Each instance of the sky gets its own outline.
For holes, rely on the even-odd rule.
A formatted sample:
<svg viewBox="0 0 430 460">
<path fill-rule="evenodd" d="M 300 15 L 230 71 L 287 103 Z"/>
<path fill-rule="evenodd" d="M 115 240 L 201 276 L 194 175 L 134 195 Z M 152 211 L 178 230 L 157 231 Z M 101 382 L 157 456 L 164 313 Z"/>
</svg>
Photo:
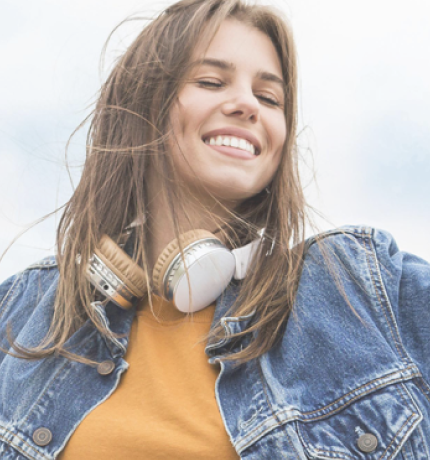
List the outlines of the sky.
<svg viewBox="0 0 430 460">
<path fill-rule="evenodd" d="M 290 20 L 295 36 L 299 59 L 300 133 L 299 140 L 306 195 L 310 204 L 318 211 L 314 219 L 321 230 L 348 224 L 363 224 L 391 231 L 401 249 L 430 260 L 429 215 L 430 182 L 430 56 L 429 2 L 425 0 L 388 0 L 349 2 L 342 0 L 277 0 L 269 3 L 283 10 Z M 144 18 L 152 17 L 172 2 L 125 0 L 64 0 L 60 2 L 52 0 L 2 0 L 0 7 L 0 53 L 2 57 L 0 77 L 0 164 L 2 175 L 0 183 L 0 254 L 21 233 L 28 230 L 14 242 L 0 263 L 0 281 L 43 257 L 54 253 L 55 231 L 61 212 L 56 213 L 42 223 L 35 225 L 40 219 L 66 203 L 78 181 L 85 156 L 85 127 L 74 137 L 69 149 L 70 180 L 66 167 L 65 146 L 70 135 L 90 112 L 100 86 L 112 65 L 146 22 Z M 111 31 L 123 20 L 132 15 L 142 18 L 119 28 L 114 34 L 107 49 L 105 63 L 100 63 L 101 51 Z"/>
</svg>

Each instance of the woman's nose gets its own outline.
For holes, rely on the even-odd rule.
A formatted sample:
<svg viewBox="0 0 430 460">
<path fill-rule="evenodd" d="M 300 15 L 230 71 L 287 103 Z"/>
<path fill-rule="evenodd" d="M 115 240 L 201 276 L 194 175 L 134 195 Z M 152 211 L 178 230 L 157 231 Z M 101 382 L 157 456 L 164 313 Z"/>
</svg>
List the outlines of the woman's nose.
<svg viewBox="0 0 430 460">
<path fill-rule="evenodd" d="M 222 106 L 222 111 L 224 115 L 228 116 L 232 116 L 248 121 L 255 123 L 259 118 L 260 105 L 258 100 L 252 92 L 243 90 L 232 93 L 230 97 L 226 100 Z"/>
</svg>

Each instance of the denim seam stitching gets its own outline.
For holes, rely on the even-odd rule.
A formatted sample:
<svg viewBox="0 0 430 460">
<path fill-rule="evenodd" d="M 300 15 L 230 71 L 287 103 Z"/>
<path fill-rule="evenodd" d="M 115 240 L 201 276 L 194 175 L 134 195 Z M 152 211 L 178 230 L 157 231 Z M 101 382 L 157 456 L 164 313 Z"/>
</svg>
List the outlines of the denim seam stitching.
<svg viewBox="0 0 430 460">
<path fill-rule="evenodd" d="M 273 417 L 277 420 L 279 426 L 283 425 L 282 424 L 275 412 L 268 397 L 268 392 L 267 394 L 264 376 L 261 367 L 259 359 L 257 363 L 258 371 L 263 390 L 265 396 L 266 402 L 269 407 Z"/>
<path fill-rule="evenodd" d="M 39 397 L 32 406 L 27 415 L 23 420 L 21 423 L 21 425 L 25 424 L 39 403 L 43 398 L 47 392 L 52 386 L 56 381 L 59 374 L 63 371 L 66 366 L 70 364 L 70 360 L 66 360 L 60 367 L 54 376 L 50 383 Z M 95 335 L 93 330 L 93 334 L 91 334 L 87 337 L 78 349 L 77 352 L 79 352 L 79 350 L 83 349 L 86 344 L 92 339 L 92 335 Z"/>
<path fill-rule="evenodd" d="M 20 440 L 29 447 L 34 450 L 36 450 L 35 448 L 24 439 L 17 434 L 11 431 L 4 427 L 2 427 L 4 430 Z M 8 445 L 24 454 L 25 455 L 30 455 L 32 454 L 26 452 L 23 450 L 18 446 L 12 445 L 8 442 L 4 436 L 0 435 L 0 439 L 1 437 L 7 444 Z M 36 457 L 32 456 L 31 455 L 31 459 L 36 460 Z M 48 458 L 45 455 L 41 454 L 44 458 Z"/>
<path fill-rule="evenodd" d="M 401 391 L 400 390 L 399 386 L 394 387 L 399 394 L 404 402 L 404 404 L 410 408 L 413 412 L 411 415 L 399 431 L 403 428 L 409 419 L 410 418 L 414 416 L 418 416 L 420 415 L 415 412 L 417 408 L 408 402 Z M 403 384 L 399 384 L 408 394 L 410 399 L 411 398 L 412 400 L 412 397 Z M 394 437 L 393 440 L 384 452 L 384 454 L 387 452 L 390 446 L 394 441 Z M 406 457 L 409 457 L 409 455 L 405 450 L 406 454 Z M 393 456 L 393 454 L 391 454 L 391 455 L 387 460 Z M 411 459 L 413 459 L 413 455 L 411 455 Z M 406 436 L 408 432 L 406 432 L 405 435 Z M 405 448 L 406 444 L 406 442 L 404 446 Z"/>
<path fill-rule="evenodd" d="M 429 458 L 430 460 L 430 456 L 427 444 L 424 439 L 421 427 L 419 424 L 416 428 L 417 434 L 421 439 L 422 445 L 423 445 L 425 449 L 427 454 L 427 458 Z M 404 391 L 408 394 L 411 400 L 412 400 L 417 406 L 418 404 L 410 393 L 405 385 L 401 385 L 404 387 Z M 418 381 L 423 379 L 417 379 L 416 383 L 418 387 Z M 419 408 L 415 407 L 418 411 L 419 413 Z M 411 449 L 412 451 L 412 446 Z"/>
<path fill-rule="evenodd" d="M 405 404 L 408 404 L 411 409 L 418 417 L 422 417 L 422 413 L 421 413 L 418 405 L 415 399 L 410 392 L 404 382 L 401 382 L 398 389 L 396 386 L 397 391 L 402 395 L 401 388 L 403 392 L 403 395 L 402 397 L 405 402 Z"/>
<path fill-rule="evenodd" d="M 426 399 L 430 402 L 430 396 L 429 398 L 430 392 L 430 388 L 425 380 L 421 377 L 419 378 L 417 378 L 416 384 L 420 389 Z"/>
<path fill-rule="evenodd" d="M 257 363 L 258 371 L 262 386 L 266 401 L 266 402 L 270 409 L 272 416 L 264 421 L 266 422 L 273 419 L 277 421 L 277 427 L 282 427 L 283 423 L 279 419 L 276 414 L 271 404 L 265 387 L 264 379 L 259 360 Z M 272 431 L 276 427 L 270 427 L 258 436 L 260 440 L 267 432 Z M 245 445 L 241 450 L 242 451 L 248 447 L 254 442 L 254 438 L 251 438 Z M 243 440 L 247 438 L 261 426 L 261 424 L 256 427 L 249 433 L 243 437 Z M 288 458 L 284 456 L 284 452 L 282 452 L 284 458 Z M 288 439 L 288 434 L 287 437 Z"/>
<path fill-rule="evenodd" d="M 410 406 L 410 404 L 405 398 L 403 394 L 400 390 L 401 389 L 397 387 L 399 386 L 395 386 L 396 391 L 397 391 L 404 403 L 406 405 Z M 415 408 L 416 407 L 412 408 L 415 409 Z M 402 385 L 401 383 L 400 385 Z M 410 395 L 409 396 L 410 398 Z"/>
<path fill-rule="evenodd" d="M 422 417 L 422 414 L 420 413 L 417 401 L 414 398 L 409 391 L 407 387 L 403 382 L 401 385 L 405 393 L 408 395 L 414 410 L 418 412 L 418 414 L 415 414 Z M 426 450 L 427 454 L 427 457 L 430 458 L 430 456 L 428 452 L 428 448 L 426 443 L 425 443 L 420 425 L 416 425 L 417 436 L 420 436 L 423 445 Z M 411 458 L 412 460 L 414 457 L 414 455 L 412 451 L 412 444 L 410 444 Z"/>
<path fill-rule="evenodd" d="M 266 387 L 264 376 L 261 367 L 260 359 L 259 361 L 258 359 L 257 364 L 260 379 L 262 384 L 263 390 L 265 396 L 266 402 L 268 405 L 272 414 L 272 418 L 276 420 L 278 427 L 282 427 L 282 423 L 279 419 L 273 408 L 273 407 L 269 399 Z M 283 458 L 289 459 L 285 456 L 285 452 L 281 451 Z M 286 432 L 287 438 L 287 440 L 290 441 L 287 433 Z M 297 455 L 297 452 L 293 446 L 294 449 Z"/>
<path fill-rule="evenodd" d="M 300 425 L 297 420 L 295 424 L 296 425 L 296 429 L 299 440 L 304 448 L 307 448 L 307 444 L 305 440 L 301 428 L 300 430 Z"/>
<path fill-rule="evenodd" d="M 23 419 L 22 424 L 24 424 L 28 419 L 32 413 L 34 409 L 38 404 L 52 385 L 56 379 L 59 374 L 68 363 L 67 360 L 58 370 L 51 381 L 51 382 L 45 389 L 36 401 L 35 401 L 24 420 Z"/>
<path fill-rule="evenodd" d="M 406 441 L 401 450 L 404 458 L 404 460 L 414 460 L 413 456 L 413 452 L 411 452 L 412 448 L 411 449 L 410 443 L 407 442 Z"/>
<path fill-rule="evenodd" d="M 365 247 L 366 257 L 368 264 L 369 271 L 371 276 L 373 286 L 379 303 L 382 308 L 382 311 L 386 319 L 386 322 L 390 330 L 393 341 L 399 355 L 402 356 L 400 351 L 391 325 L 386 313 L 384 303 L 381 298 L 378 287 L 375 282 L 373 270 L 372 265 L 369 260 L 370 252 L 373 256 L 373 261 L 375 262 L 376 276 L 378 277 L 378 281 L 383 285 L 382 279 L 379 275 L 378 270 L 378 260 L 373 246 L 370 241 L 364 240 L 364 245 L 369 247 Z M 390 318 L 394 321 L 394 317 Z"/>
<path fill-rule="evenodd" d="M 419 435 L 421 438 L 422 443 L 426 451 L 427 458 L 430 458 L 430 454 L 429 452 L 428 445 L 423 435 L 422 427 L 419 424 L 417 427 L 417 432 L 419 432 Z"/>
<path fill-rule="evenodd" d="M 300 458 L 299 454 L 296 448 L 292 442 L 291 438 L 286 429 L 286 425 L 284 423 L 283 431 L 284 431 L 287 438 L 288 443 L 292 449 L 295 453 L 298 459 L 299 458 Z M 288 460 L 288 457 L 284 457 L 287 458 Z M 284 453 L 283 451 L 282 453 Z"/>
<path fill-rule="evenodd" d="M 328 231 L 315 236 L 308 239 L 308 242 L 305 250 L 309 250 L 310 247 L 317 242 L 333 236 L 343 235 L 344 236 L 348 234 L 354 236 L 358 238 L 362 238 L 371 237 L 372 235 L 371 231 L 369 231 L 364 226 L 360 231 L 347 229 L 345 230 L 340 229 L 331 231 Z"/>
<path fill-rule="evenodd" d="M 383 388 L 404 381 L 403 377 L 389 383 L 384 383 L 372 388 L 367 391 L 356 396 L 337 408 L 328 413 L 312 419 L 310 421 L 305 418 L 298 416 L 292 416 L 280 422 L 278 415 L 288 411 L 286 410 L 280 411 L 265 420 L 264 424 L 273 419 L 277 421 L 278 425 L 283 425 L 293 420 L 301 421 L 304 423 L 311 423 L 331 416 L 342 410 L 354 401 L 374 392 L 381 388 Z M 334 404 L 337 400 L 332 403 L 320 409 L 314 411 L 301 413 L 301 415 L 307 416 L 320 411 Z M 241 439 L 245 439 L 251 436 L 254 432 L 260 428 L 262 424 L 260 424 L 248 433 Z M 274 429 L 274 427 L 270 427 L 263 432 L 260 436 L 260 438 L 270 431 Z M 376 379 L 356 389 L 357 390 L 381 379 Z M 253 442 L 252 438 L 245 446 L 242 450 L 249 446 Z M 356 390 L 352 390 L 349 394 Z M 272 409 L 270 405 L 268 406 Z"/>
<path fill-rule="evenodd" d="M 271 426 L 266 429 L 261 433 L 258 435 L 258 439 L 262 438 L 268 433 L 281 426 L 277 423 L 278 424 L 275 426 Z M 243 447 L 240 448 L 240 452 L 244 451 L 246 449 L 256 441 L 255 437 L 254 437 L 245 443 Z M 277 418 L 274 416 L 270 416 L 270 417 L 266 419 L 264 423 L 266 423 L 272 420 L 272 419 L 276 420 L 276 422 L 278 422 Z M 259 425 L 259 426 L 253 429 L 250 433 L 254 432 L 255 430 L 259 428 L 262 424 Z M 249 434 L 248 434 L 241 439 L 244 439 L 249 438 Z M 235 445 L 239 445 L 239 442 L 236 442 Z"/>
<path fill-rule="evenodd" d="M 411 414 L 397 432 L 394 434 L 392 439 L 390 443 L 382 454 L 379 458 L 381 458 L 386 454 L 388 450 L 393 444 L 399 436 L 399 434 L 408 423 L 410 419 L 414 417 L 415 414 Z M 332 456 L 339 456 L 336 451 L 324 450 L 318 448 L 314 450 L 318 453 L 323 453 L 329 454 Z M 354 459 L 355 458 L 347 454 L 342 453 L 341 456 L 346 456 L 352 459 Z M 404 435 L 403 438 L 407 436 L 410 431 L 411 430 L 407 430 Z M 393 452 L 386 460 L 390 460 L 395 452 Z M 305 436 L 307 437 L 306 433 L 302 433 L 304 441 Z M 311 445 L 308 437 L 307 440 L 307 445 Z M 310 450 L 309 447 L 308 450 Z"/>
<path fill-rule="evenodd" d="M 388 450 L 393 444 L 396 439 L 399 435 L 399 434 L 408 423 L 410 419 L 411 419 L 418 414 L 412 413 L 408 418 L 393 437 L 393 439 L 392 440 L 383 453 L 384 456 Z M 413 427 L 413 425 L 412 425 L 409 430 L 407 430 L 404 434 L 403 438 L 404 438 L 409 435 L 410 432 Z M 394 452 L 386 459 L 389 460 L 392 458 L 396 451 L 392 451 Z"/>
<path fill-rule="evenodd" d="M 74 424 L 74 426 L 69 430 L 67 434 L 63 439 L 61 444 L 57 445 L 57 454 L 63 451 L 67 444 L 69 440 L 73 435 L 77 428 L 82 422 L 86 416 L 98 407 L 108 399 L 117 389 L 121 379 L 121 377 L 126 370 L 127 369 L 123 369 L 115 376 L 115 380 L 108 390 L 108 393 L 103 396 L 101 400 L 99 399 L 97 404 L 91 408 L 85 410 L 87 411 L 80 415 L 80 420 Z"/>
<path fill-rule="evenodd" d="M 1 310 L 9 304 L 13 298 L 13 295 L 18 286 L 21 284 L 23 272 L 22 274 L 19 274 L 14 282 L 5 295 L 0 304 L 0 318 L 4 313 L 4 309 L 2 313 Z"/>
<path fill-rule="evenodd" d="M 364 245 L 368 244 L 368 252 L 365 246 L 366 258 L 368 265 L 369 271 L 371 275 L 372 283 L 380 305 L 382 307 L 382 311 L 386 319 L 387 324 L 390 330 L 393 341 L 400 358 L 404 362 L 409 362 L 405 358 L 399 347 L 398 341 L 400 341 L 400 338 L 397 333 L 397 339 L 392 327 L 386 313 L 386 309 L 381 297 L 384 297 L 387 306 L 390 307 L 390 303 L 383 290 L 380 296 L 378 287 L 375 282 L 374 275 L 371 264 L 369 260 L 369 252 L 373 254 L 373 260 L 375 263 L 376 275 L 381 286 L 384 286 L 379 270 L 378 261 L 375 250 L 370 240 L 364 240 Z M 391 311 L 391 308 L 388 308 L 390 316 L 394 326 L 397 331 L 396 323 Z"/>
<path fill-rule="evenodd" d="M 290 446 L 295 453 L 297 457 L 298 458 L 299 458 L 299 454 L 293 443 L 292 443 L 290 435 L 288 433 L 285 428 L 285 423 L 282 427 L 283 432 L 284 432 L 287 439 L 287 441 Z M 283 451 L 281 452 L 284 458 L 288 459 L 289 458 L 284 455 L 286 453 Z"/>
<path fill-rule="evenodd" d="M 37 262 L 28 266 L 25 270 L 44 269 L 48 269 L 48 270 L 54 267 L 58 266 L 58 262 L 57 262 L 56 258 L 53 260 L 47 260 L 46 262 L 40 263 L 42 262 Z"/>
<path fill-rule="evenodd" d="M 326 417 L 342 409 L 352 402 L 359 398 L 363 397 L 379 389 L 389 385 L 404 381 L 404 377 L 400 377 L 392 382 L 387 383 L 383 383 L 375 386 L 366 391 L 355 396 L 351 399 L 337 408 L 333 410 L 327 414 L 323 415 L 311 420 L 311 421 L 318 420 L 322 418 Z M 366 383 L 346 394 L 329 404 L 319 409 L 313 411 L 305 412 L 301 414 L 307 416 L 327 409 L 332 406 L 338 401 L 344 398 L 354 392 L 359 390 L 373 383 L 375 383 L 381 380 L 381 378 L 377 378 Z M 387 374 L 384 378 L 390 375 L 395 374 L 395 373 Z M 284 410 L 277 413 L 288 412 Z M 307 420 L 300 419 L 305 422 Z"/>
<path fill-rule="evenodd" d="M 388 308 L 395 329 L 397 333 L 397 343 L 395 337 L 393 337 L 395 345 L 403 362 L 407 365 L 414 362 L 409 356 L 406 350 L 403 345 L 397 323 L 395 316 L 392 310 L 391 304 L 385 289 L 385 286 L 382 280 L 382 275 L 381 275 L 377 256 L 376 255 L 376 250 L 370 242 L 371 249 L 373 249 L 374 258 L 376 262 L 376 266 L 379 279 L 380 283 L 383 288 L 383 292 Z M 429 393 L 430 393 L 430 388 L 428 384 L 421 374 L 422 383 L 426 386 Z M 399 352 L 398 344 L 401 348 L 403 354 Z M 426 395 L 426 398 L 430 400 Z"/>
</svg>

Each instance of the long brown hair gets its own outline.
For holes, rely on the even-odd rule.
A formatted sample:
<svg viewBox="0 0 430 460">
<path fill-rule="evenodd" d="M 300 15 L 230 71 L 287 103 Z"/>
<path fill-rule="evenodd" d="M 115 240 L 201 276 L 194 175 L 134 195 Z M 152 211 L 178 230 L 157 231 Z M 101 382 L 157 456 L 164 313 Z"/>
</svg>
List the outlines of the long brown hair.
<svg viewBox="0 0 430 460">
<path fill-rule="evenodd" d="M 280 166 L 269 186 L 269 193 L 264 191 L 248 199 L 232 212 L 230 218 L 218 222 L 231 246 L 243 244 L 255 238 L 257 230 L 266 227 L 268 248 L 275 241 L 275 247 L 270 256 L 265 257 L 266 247 L 256 262 L 254 271 L 241 285 L 239 296 L 230 313 L 239 317 L 254 312 L 254 319 L 243 333 L 258 331 L 247 347 L 227 358 L 243 362 L 262 355 L 274 345 L 291 311 L 300 274 L 306 218 L 305 203 L 299 177 L 296 141 L 297 109 L 297 69 L 295 47 L 290 27 L 279 11 L 266 6 L 250 5 L 241 0 L 182 0 L 168 8 L 144 28 L 115 66 L 103 86 L 93 114 L 87 140 L 87 156 L 81 180 L 63 213 L 57 230 L 57 258 L 60 275 L 54 314 L 51 327 L 43 343 L 31 350 L 15 349 L 28 358 L 42 358 L 55 352 L 83 362 L 91 362 L 86 358 L 70 354 L 63 348 L 67 339 L 88 317 L 102 334 L 109 336 L 113 334 L 100 319 L 91 303 L 94 299 L 94 293 L 85 276 L 84 264 L 76 265 L 77 255 L 88 261 L 102 235 L 106 234 L 115 240 L 125 227 L 137 217 L 145 215 L 148 205 L 146 180 L 149 169 L 155 168 L 164 182 L 160 186 L 166 196 L 176 236 L 181 232 L 173 198 L 182 192 L 166 147 L 171 133 L 169 113 L 188 74 L 196 43 L 209 43 L 224 19 L 235 19 L 259 30 L 270 38 L 280 59 L 285 87 L 285 115 L 287 136 Z M 149 239 L 146 226 L 136 227 L 136 260 L 148 274 L 147 258 Z M 210 332 L 215 338 L 224 335 L 221 326 Z M 148 290 L 151 295 L 151 285 L 148 281 Z"/>
</svg>

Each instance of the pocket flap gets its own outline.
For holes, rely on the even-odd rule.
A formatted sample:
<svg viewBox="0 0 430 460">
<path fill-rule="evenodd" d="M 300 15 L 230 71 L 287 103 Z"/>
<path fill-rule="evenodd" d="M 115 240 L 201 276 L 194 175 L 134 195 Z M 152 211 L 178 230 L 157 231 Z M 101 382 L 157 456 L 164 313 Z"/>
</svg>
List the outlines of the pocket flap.
<svg viewBox="0 0 430 460">
<path fill-rule="evenodd" d="M 422 415 L 403 383 L 397 383 L 385 387 L 360 398 L 328 416 L 321 417 L 317 420 L 298 422 L 298 431 L 308 458 L 329 459 L 335 458 L 349 460 L 355 459 L 378 460 L 389 460 L 398 453 L 405 441 L 422 419 Z"/>
</svg>

